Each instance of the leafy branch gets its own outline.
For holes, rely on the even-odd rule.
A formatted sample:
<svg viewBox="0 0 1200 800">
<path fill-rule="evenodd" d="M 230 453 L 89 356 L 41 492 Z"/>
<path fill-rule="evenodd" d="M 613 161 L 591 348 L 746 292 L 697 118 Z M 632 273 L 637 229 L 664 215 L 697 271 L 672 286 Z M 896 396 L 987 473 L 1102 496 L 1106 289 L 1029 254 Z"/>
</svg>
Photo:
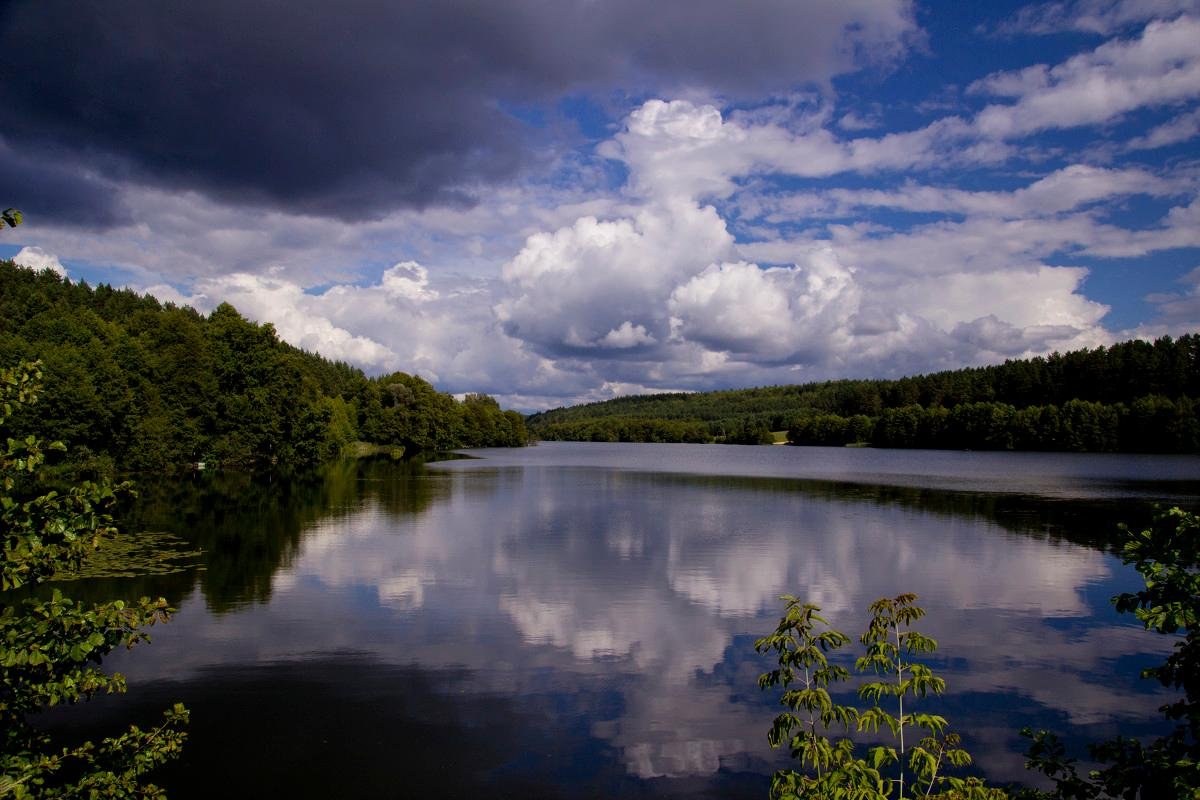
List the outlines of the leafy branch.
<svg viewBox="0 0 1200 800">
<path fill-rule="evenodd" d="M 145 628 L 168 619 L 172 611 L 163 598 L 89 605 L 70 600 L 55 588 L 48 600 L 29 599 L 5 603 L 0 614 L 0 799 L 73 797 L 164 798 L 162 789 L 143 780 L 149 769 L 177 756 L 186 736 L 181 730 L 189 714 L 180 704 L 165 712 L 162 722 L 147 732 L 135 726 L 121 735 L 65 748 L 56 747 L 49 736 L 32 725 L 29 718 L 46 707 L 89 699 L 97 694 L 125 692 L 125 678 L 99 669 L 102 659 L 115 648 L 149 640 Z M 0 532 L 4 547 L 0 565 L 0 592 L 36 585 L 65 570 L 77 570 L 102 539 L 116 535 L 110 511 L 118 496 L 129 491 L 128 485 L 84 482 L 65 491 L 40 493 L 32 478 L 49 451 L 64 449 L 60 443 L 46 444 L 32 436 L 20 441 L 7 437 L 0 453 Z M 0 430 L 17 409 L 36 401 L 41 381 L 40 365 L 31 363 L 0 371 Z"/>
<path fill-rule="evenodd" d="M 800 769 L 778 770 L 771 781 L 772 800 L 831 798 L 850 800 L 881 800 L 906 797 L 906 788 L 912 789 L 911 797 L 951 800 L 993 800 L 1007 796 L 974 777 L 962 778 L 946 774 L 947 767 L 962 768 L 972 763 L 957 734 L 947 733 L 948 722 L 942 716 L 905 710 L 905 700 L 942 694 L 946 683 L 913 656 L 935 652 L 937 642 L 910 627 L 926 613 L 916 604 L 917 595 L 904 594 L 894 598 L 883 598 L 870 605 L 871 621 L 859 640 L 866 652 L 854 662 L 857 673 L 882 679 L 865 681 L 858 689 L 859 697 L 872 703 L 865 708 L 836 704 L 827 687 L 850 679 L 850 670 L 829 661 L 829 654 L 849 642 L 849 636 L 830 628 L 816 606 L 785 595 L 785 612 L 774 633 L 755 642 L 757 652 L 775 654 L 779 667 L 759 676 L 759 688 L 784 687 L 780 701 L 788 710 L 777 716 L 767 737 L 773 748 L 788 743 Z M 849 733 L 888 731 L 898 746 L 878 745 L 866 749 L 866 757 L 857 756 L 857 743 L 851 738 L 830 739 L 829 732 L 837 728 Z M 904 732 L 910 728 L 925 732 L 919 743 L 908 749 Z M 881 704 L 896 702 L 894 715 Z"/>
</svg>

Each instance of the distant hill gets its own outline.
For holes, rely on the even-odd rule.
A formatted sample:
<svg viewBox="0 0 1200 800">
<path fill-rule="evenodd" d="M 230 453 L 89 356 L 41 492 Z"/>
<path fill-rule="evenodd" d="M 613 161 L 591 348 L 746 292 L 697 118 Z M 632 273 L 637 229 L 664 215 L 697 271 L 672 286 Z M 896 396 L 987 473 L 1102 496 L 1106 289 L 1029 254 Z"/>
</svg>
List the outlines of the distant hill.
<svg viewBox="0 0 1200 800">
<path fill-rule="evenodd" d="M 272 326 L 249 322 L 225 303 L 208 315 L 127 290 L 68 281 L 50 271 L 35 272 L 0 259 L 0 365 L 40 360 L 45 377 L 41 400 L 12 422 L 16 434 L 32 433 L 67 442 L 73 458 L 93 458 L 128 470 L 159 470 L 193 462 L 232 465 L 262 463 L 307 464 L 333 457 L 357 440 L 406 448 L 409 452 L 471 446 L 522 445 L 527 438 L 522 416 L 484 395 L 468 395 L 462 403 L 418 377 L 401 372 L 370 379 L 362 371 L 282 343 Z"/>
<path fill-rule="evenodd" d="M 769 443 L 769 432 L 787 430 L 791 444 L 873 444 L 879 446 L 1193 453 L 1200 451 L 1200 421 L 1196 418 L 1200 393 L 1200 336 L 1189 334 L 1176 339 L 1165 337 L 1152 342 L 1135 340 L 1100 348 L 890 380 L 847 380 L 724 391 L 633 396 L 542 412 L 526 419 L 531 432 L 543 439 L 618 441 L 723 441 L 733 443 Z"/>
</svg>

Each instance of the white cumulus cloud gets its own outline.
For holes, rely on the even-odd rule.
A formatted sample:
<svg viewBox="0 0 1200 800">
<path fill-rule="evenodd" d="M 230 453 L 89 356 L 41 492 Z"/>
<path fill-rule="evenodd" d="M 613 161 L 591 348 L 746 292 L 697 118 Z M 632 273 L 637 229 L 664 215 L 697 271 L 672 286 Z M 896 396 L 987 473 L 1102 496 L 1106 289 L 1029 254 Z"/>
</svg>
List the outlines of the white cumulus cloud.
<svg viewBox="0 0 1200 800">
<path fill-rule="evenodd" d="M 547 354 L 563 354 L 581 348 L 614 348 L 622 351 L 668 338 L 669 328 L 666 300 L 677 285 L 709 264 L 730 255 L 734 240 L 714 209 L 688 200 L 671 200 L 644 207 L 634 218 L 603 221 L 587 216 L 558 231 L 535 234 L 503 271 L 513 294 L 498 304 L 495 311 L 509 333 Z"/>
<path fill-rule="evenodd" d="M 236 273 L 206 280 L 197 284 L 198 295 L 192 299 L 193 304 L 202 308 L 214 306 L 220 302 L 229 302 L 248 318 L 273 324 L 281 337 L 295 346 L 322 354 L 329 358 L 349 361 L 378 368 L 388 367 L 396 358 L 396 354 L 383 344 L 368 337 L 354 334 L 336 325 L 324 314 L 320 297 L 305 293 L 301 286 L 279 276 Z"/>
<path fill-rule="evenodd" d="M 356 223 L 264 208 L 239 208 L 193 192 L 126 186 L 116 189 L 134 221 L 99 236 L 77 228 L 22 226 L 33 237 L 17 261 L 62 270 L 53 252 L 96 269 L 111 265 L 164 300 L 209 309 L 227 300 L 253 320 L 272 323 L 287 342 L 379 372 L 399 369 L 423 375 L 451 392 L 485 391 L 526 409 L 625 393 L 918 372 L 1110 342 L 1122 334 L 1104 327 L 1108 306 L 1088 295 L 1088 278 L 1111 260 L 1200 246 L 1200 173 L 1195 162 L 1155 150 L 1189 141 L 1200 132 L 1200 26 L 1193 3 L 1180 0 L 1076 0 L 1019 12 L 1026 30 L 1078 30 L 1118 37 L 1078 45 L 1074 57 L 979 77 L 968 89 L 934 86 L 942 116 L 909 131 L 884 125 L 905 109 L 811 88 L 732 105 L 713 92 L 688 87 L 630 108 L 610 138 L 589 149 L 551 148 L 544 178 L 492 189 L 469 207 L 432 206 Z M 1148 299 L 1160 313 L 1138 331 L 1175 331 L 1192 319 L 1193 283 Z M 1095 145 L 1066 151 L 1039 132 L 1063 129 Z"/>
<path fill-rule="evenodd" d="M 63 277 L 67 276 L 67 271 L 57 256 L 38 247 L 32 246 L 25 246 L 11 259 L 17 264 L 32 270 L 37 271 L 48 269 Z"/>
<path fill-rule="evenodd" d="M 675 336 L 701 344 L 709 349 L 755 359 L 806 362 L 843 347 L 852 319 L 860 305 L 860 292 L 851 270 L 841 265 L 831 249 L 815 251 L 802 266 L 764 268 L 745 262 L 713 265 L 675 289 L 669 300 Z"/>
</svg>

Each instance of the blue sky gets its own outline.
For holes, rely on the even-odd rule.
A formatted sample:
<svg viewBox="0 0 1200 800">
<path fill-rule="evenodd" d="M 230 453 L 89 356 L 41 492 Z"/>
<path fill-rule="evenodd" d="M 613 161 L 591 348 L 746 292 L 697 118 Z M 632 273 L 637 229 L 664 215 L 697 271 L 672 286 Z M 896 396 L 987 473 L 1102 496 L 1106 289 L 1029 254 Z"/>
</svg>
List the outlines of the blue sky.
<svg viewBox="0 0 1200 800">
<path fill-rule="evenodd" d="M 864 0 L 635 3 L 631 0 L 404 4 L 359 0 L 338 7 L 221 1 L 200 11 L 184 4 L 15 3 L 0 22 L 0 70 L 22 78 L 0 85 L 0 179 L 28 223 L 4 234 L 0 254 L 90 281 L 127 285 L 206 311 L 227 300 L 296 345 L 379 372 L 416 371 L 450 392 L 485 391 L 526 410 L 635 392 L 721 388 L 842 377 L 888 377 L 1200 329 L 1200 9 L 1194 0 L 1080 0 L 1040 4 Z"/>
</svg>

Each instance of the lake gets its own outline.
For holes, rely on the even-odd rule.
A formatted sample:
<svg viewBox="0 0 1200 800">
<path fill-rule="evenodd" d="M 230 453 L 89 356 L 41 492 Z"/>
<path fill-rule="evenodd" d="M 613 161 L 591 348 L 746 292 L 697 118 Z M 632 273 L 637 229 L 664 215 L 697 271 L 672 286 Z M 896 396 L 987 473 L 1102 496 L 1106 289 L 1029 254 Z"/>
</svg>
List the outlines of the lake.
<svg viewBox="0 0 1200 800">
<path fill-rule="evenodd" d="M 1105 550 L 1117 520 L 1145 523 L 1153 501 L 1196 507 L 1200 497 L 1200 458 L 1180 457 L 680 445 L 545 443 L 528 449 L 468 451 L 474 458 L 419 464 L 360 459 L 295 479 L 205 473 L 182 479 L 140 481 L 140 497 L 124 522 L 130 530 L 174 532 L 181 541 L 175 572 L 72 582 L 66 593 L 92 599 L 162 593 L 180 610 L 149 645 L 114 653 L 106 663 L 129 677 L 129 695 L 47 713 L 46 724 L 95 735 L 131 720 L 146 723 L 177 699 L 193 710 L 185 757 L 157 775 L 173 797 L 765 797 L 770 772 L 788 761 L 765 741 L 778 695 L 757 690 L 756 677 L 772 663 L 753 651 L 753 639 L 774 629 L 785 592 L 816 602 L 835 626 L 858 638 L 872 599 L 912 591 L 929 613 L 918 627 L 941 645 L 931 663 L 948 684 L 947 694 L 921 707 L 949 718 L 989 779 L 1022 780 L 1022 726 L 1055 728 L 1076 747 L 1116 734 L 1139 735 L 1160 731 L 1156 709 L 1167 697 L 1136 674 L 1165 655 L 1170 643 L 1111 610 L 1110 596 L 1139 586 L 1138 576 Z"/>
</svg>

